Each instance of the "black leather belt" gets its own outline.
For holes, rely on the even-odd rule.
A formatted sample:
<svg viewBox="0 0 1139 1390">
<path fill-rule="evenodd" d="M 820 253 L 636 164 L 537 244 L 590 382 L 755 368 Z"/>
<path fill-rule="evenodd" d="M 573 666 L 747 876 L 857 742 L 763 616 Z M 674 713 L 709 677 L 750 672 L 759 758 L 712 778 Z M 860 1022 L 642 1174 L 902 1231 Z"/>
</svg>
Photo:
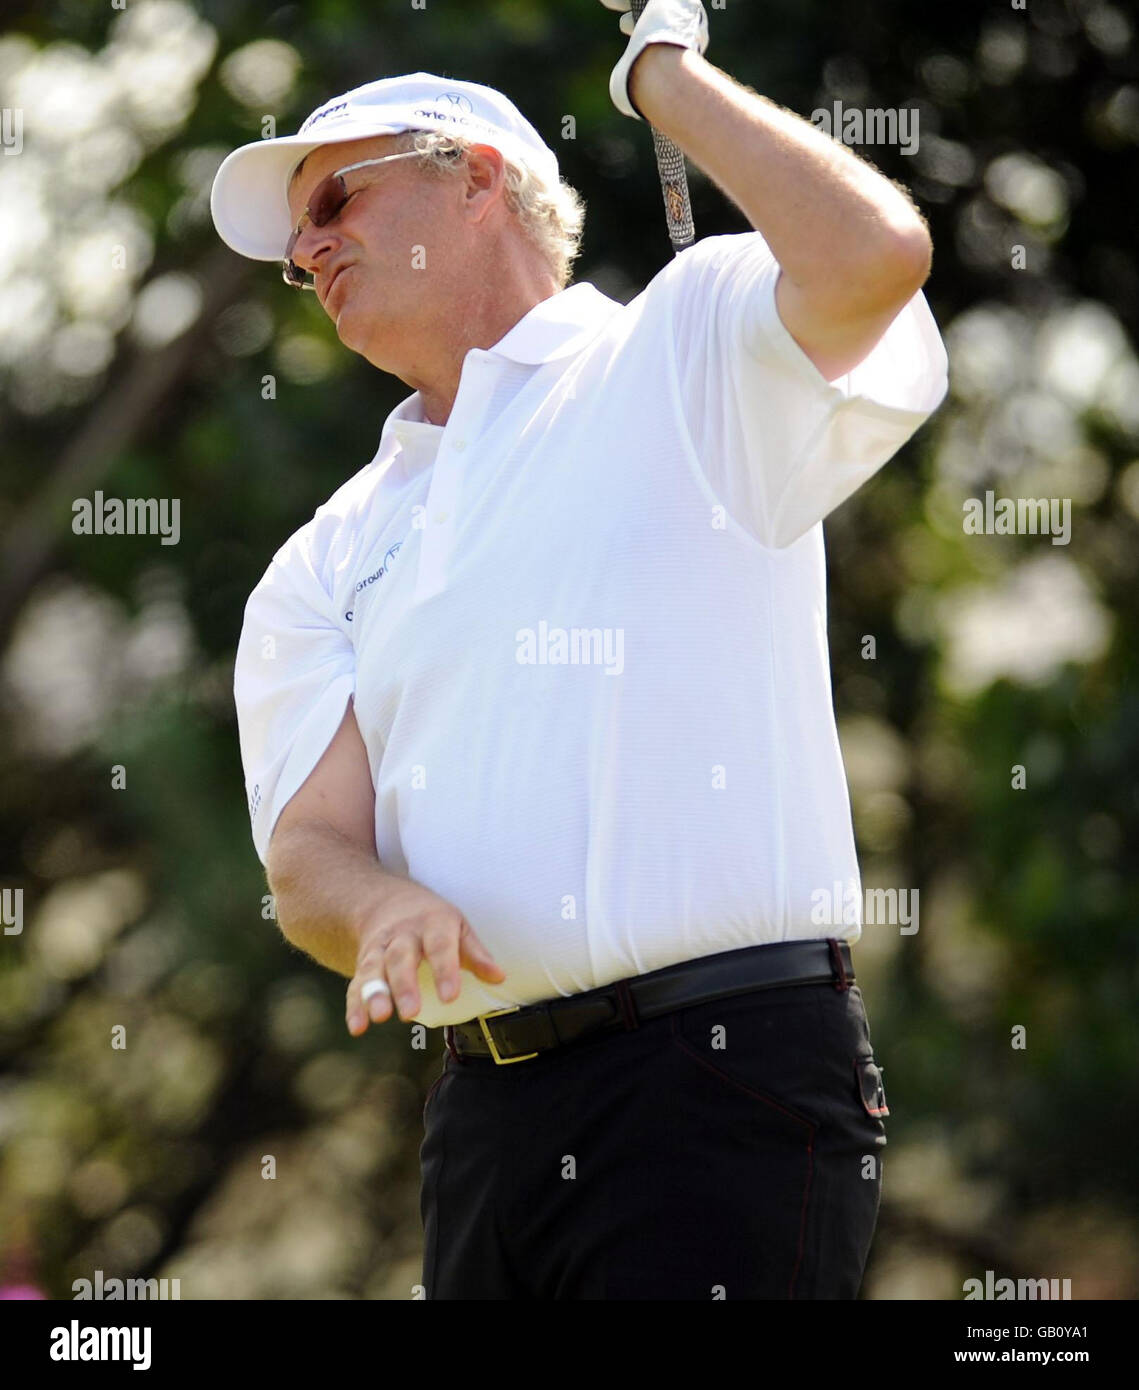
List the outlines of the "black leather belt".
<svg viewBox="0 0 1139 1390">
<path fill-rule="evenodd" d="M 646 1021 L 672 1011 L 762 989 L 831 982 L 840 991 L 856 982 L 848 943 L 825 939 L 751 946 L 685 962 L 568 997 L 492 1011 L 461 1024 L 444 1026 L 444 1035 L 451 1054 L 456 1057 L 492 1057 L 497 1064 L 525 1061 L 550 1050 L 607 1033 L 631 1030 Z"/>
</svg>

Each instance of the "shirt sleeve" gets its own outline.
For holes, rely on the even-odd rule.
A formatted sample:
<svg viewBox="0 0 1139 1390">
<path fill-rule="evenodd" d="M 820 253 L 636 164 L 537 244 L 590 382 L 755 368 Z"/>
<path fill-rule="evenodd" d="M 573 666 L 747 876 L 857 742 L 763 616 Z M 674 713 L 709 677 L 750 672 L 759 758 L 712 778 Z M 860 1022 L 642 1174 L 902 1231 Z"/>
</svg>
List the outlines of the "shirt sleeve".
<svg viewBox="0 0 1139 1390">
<path fill-rule="evenodd" d="M 279 551 L 247 602 L 235 665 L 234 691 L 247 796 L 255 847 L 263 866 L 266 862 L 271 835 L 281 811 L 311 773 L 338 729 L 355 688 L 355 652 L 348 634 L 334 621 L 333 601 L 317 574 L 311 552 L 312 537 L 304 527 Z"/>
<path fill-rule="evenodd" d="M 925 297 L 919 291 L 903 308 L 866 359 L 845 376 L 829 383 L 785 327 L 776 308 L 775 289 L 781 269 L 760 233 L 707 238 L 676 259 L 672 311 L 681 405 L 699 464 L 711 488 L 732 517 L 764 545 L 780 548 L 790 545 L 833 510 L 890 459 L 942 402 L 948 387 L 946 351 Z"/>
</svg>

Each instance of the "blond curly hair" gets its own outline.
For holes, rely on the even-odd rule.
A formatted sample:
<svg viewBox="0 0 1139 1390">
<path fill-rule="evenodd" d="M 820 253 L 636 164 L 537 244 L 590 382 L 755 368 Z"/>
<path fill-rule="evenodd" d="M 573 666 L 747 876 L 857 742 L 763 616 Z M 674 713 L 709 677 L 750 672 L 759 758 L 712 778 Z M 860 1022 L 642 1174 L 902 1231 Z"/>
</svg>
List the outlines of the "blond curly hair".
<svg viewBox="0 0 1139 1390">
<path fill-rule="evenodd" d="M 560 291 L 568 284 L 573 263 L 580 252 L 586 205 L 577 190 L 560 178 L 555 187 L 528 168 L 505 159 L 506 206 L 516 216 L 522 230 L 547 263 Z M 434 130 L 410 130 L 397 137 L 397 149 L 401 151 L 417 150 L 422 156 L 421 167 L 441 177 L 454 171 L 458 161 L 475 142 Z"/>
</svg>

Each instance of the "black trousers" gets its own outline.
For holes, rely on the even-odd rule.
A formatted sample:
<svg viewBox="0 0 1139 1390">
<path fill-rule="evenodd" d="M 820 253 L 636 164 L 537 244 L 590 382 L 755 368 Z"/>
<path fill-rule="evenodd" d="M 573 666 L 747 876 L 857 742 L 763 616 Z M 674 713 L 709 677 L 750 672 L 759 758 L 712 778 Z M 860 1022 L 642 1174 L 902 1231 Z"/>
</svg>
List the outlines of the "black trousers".
<svg viewBox="0 0 1139 1390">
<path fill-rule="evenodd" d="M 770 989 L 692 1007 L 642 1023 L 632 1031 L 586 1041 L 510 1065 L 448 1055 L 424 1105 L 421 1207 L 425 1239 L 423 1280 L 427 1299 L 750 1299 L 853 1299 L 858 1292 L 878 1213 L 886 1106 L 860 989 L 824 983 Z"/>
</svg>

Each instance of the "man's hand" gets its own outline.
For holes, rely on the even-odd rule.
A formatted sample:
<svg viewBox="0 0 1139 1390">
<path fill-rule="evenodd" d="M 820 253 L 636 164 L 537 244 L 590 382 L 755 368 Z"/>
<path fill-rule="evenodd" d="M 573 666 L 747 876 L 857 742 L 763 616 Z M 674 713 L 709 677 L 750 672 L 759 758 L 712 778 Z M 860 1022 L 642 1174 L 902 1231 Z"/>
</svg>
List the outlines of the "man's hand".
<svg viewBox="0 0 1139 1390">
<path fill-rule="evenodd" d="M 405 889 L 389 893 L 360 930 L 356 970 L 347 990 L 346 1016 L 349 1033 L 360 1037 L 371 1022 L 382 1023 L 391 1017 L 393 997 L 402 1021 L 413 1020 L 421 1005 L 418 977 L 419 962 L 426 960 L 433 968 L 438 997 L 446 1004 L 459 995 L 459 970 L 466 969 L 487 983 L 500 984 L 506 976 L 457 908 L 425 887 L 409 880 Z M 370 981 L 386 982 L 391 992 L 375 992 L 366 1003 L 362 998 L 363 986 Z"/>
<path fill-rule="evenodd" d="M 418 966 L 424 958 L 433 966 L 439 998 L 447 1003 L 459 994 L 459 969 L 466 968 L 489 984 L 501 983 L 506 977 L 457 908 L 412 879 L 384 871 L 377 858 L 375 840 L 375 796 L 366 750 L 350 700 L 340 727 L 312 772 L 279 815 L 269 847 L 267 869 L 282 931 L 286 938 L 331 970 L 351 979 L 346 996 L 349 1032 L 362 1035 L 370 1021 L 383 1022 L 391 1016 L 393 999 L 384 992 L 363 1002 L 360 992 L 373 979 L 389 985 L 402 1018 L 411 1019 L 419 1009 Z"/>
<path fill-rule="evenodd" d="M 691 49 L 702 55 L 707 50 L 709 39 L 707 16 L 701 0 L 649 0 L 639 20 L 635 20 L 631 12 L 631 0 L 600 0 L 608 9 L 621 12 L 620 30 L 631 38 L 624 55 L 613 70 L 610 81 L 610 94 L 615 106 L 625 115 L 641 121 L 642 116 L 632 103 L 629 92 L 629 79 L 632 67 L 649 44 L 668 44 Z"/>
<path fill-rule="evenodd" d="M 647 120 L 736 204 L 767 243 L 781 271 L 776 290 L 776 306 L 783 326 L 827 381 L 835 381 L 862 362 L 929 277 L 932 249 L 928 226 L 905 190 L 814 125 L 735 81 L 696 52 L 660 45 L 641 55 L 631 79 L 636 99 Z"/>
</svg>

